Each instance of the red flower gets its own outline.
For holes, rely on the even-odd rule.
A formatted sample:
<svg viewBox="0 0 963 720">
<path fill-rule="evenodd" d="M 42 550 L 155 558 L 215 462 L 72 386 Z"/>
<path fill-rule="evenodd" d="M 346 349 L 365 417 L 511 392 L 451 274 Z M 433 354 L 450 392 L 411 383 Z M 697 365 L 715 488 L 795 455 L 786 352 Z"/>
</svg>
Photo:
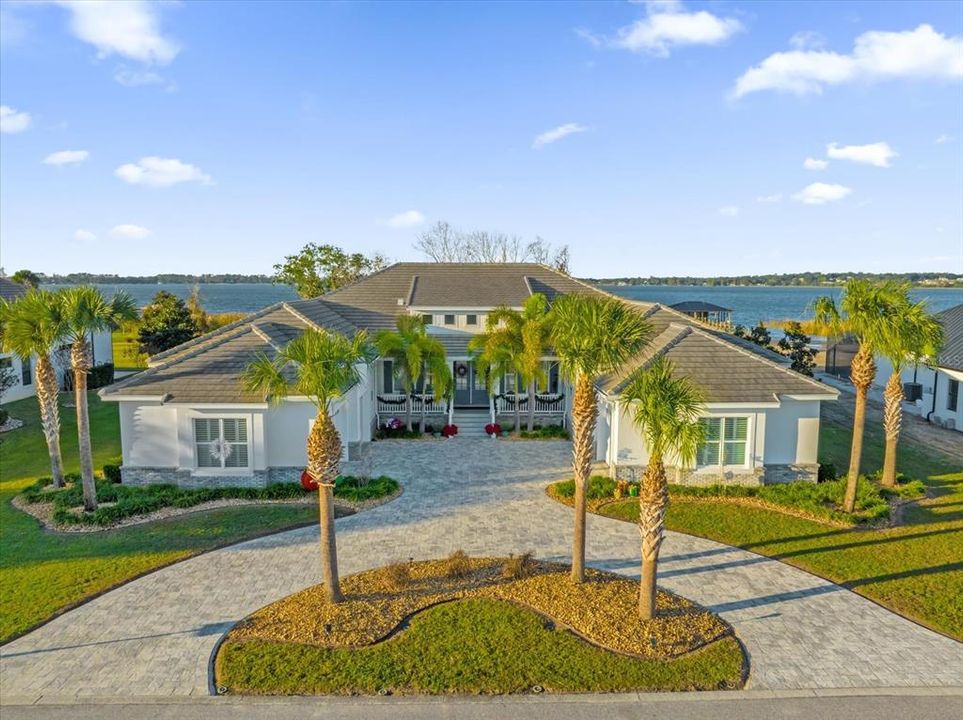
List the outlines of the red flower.
<svg viewBox="0 0 963 720">
<path fill-rule="evenodd" d="M 486 434 L 491 435 L 500 435 L 502 430 L 500 424 L 496 423 L 490 423 L 485 425 L 485 430 Z"/>
<path fill-rule="evenodd" d="M 458 427 L 453 424 L 448 424 L 443 427 L 441 432 L 444 437 L 448 438 L 458 434 Z"/>
</svg>

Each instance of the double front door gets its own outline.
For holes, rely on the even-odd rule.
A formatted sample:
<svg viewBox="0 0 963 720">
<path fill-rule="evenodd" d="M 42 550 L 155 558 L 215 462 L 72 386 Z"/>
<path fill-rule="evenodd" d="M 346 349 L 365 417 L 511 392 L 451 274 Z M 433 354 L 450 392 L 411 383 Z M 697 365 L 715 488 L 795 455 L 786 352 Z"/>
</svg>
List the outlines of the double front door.
<svg viewBox="0 0 963 720">
<path fill-rule="evenodd" d="M 469 361 L 454 361 L 452 367 L 455 388 L 454 401 L 456 406 L 488 406 L 488 398 L 482 379 L 476 376 L 473 364 Z"/>
</svg>

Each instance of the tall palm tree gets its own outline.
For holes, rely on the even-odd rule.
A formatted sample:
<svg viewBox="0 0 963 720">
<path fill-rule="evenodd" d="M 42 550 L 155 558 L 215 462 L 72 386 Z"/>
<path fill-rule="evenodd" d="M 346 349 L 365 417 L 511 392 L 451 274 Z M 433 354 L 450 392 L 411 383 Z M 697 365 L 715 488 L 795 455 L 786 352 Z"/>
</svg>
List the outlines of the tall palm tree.
<svg viewBox="0 0 963 720">
<path fill-rule="evenodd" d="M 406 422 L 408 431 L 412 431 L 412 397 L 419 379 L 423 377 L 426 370 L 438 373 L 438 379 L 441 383 L 441 390 L 435 388 L 436 396 L 446 396 L 450 390 L 450 371 L 447 367 L 447 361 L 444 346 L 435 338 L 429 335 L 423 318 L 417 315 L 400 314 L 396 318 L 396 329 L 378 331 L 373 342 L 382 358 L 391 360 L 395 369 L 400 375 L 406 396 Z M 422 431 L 424 431 L 424 398 L 422 404 Z"/>
<path fill-rule="evenodd" d="M 522 373 L 524 346 L 522 313 L 507 306 L 499 306 L 489 313 L 486 320 L 486 332 L 472 338 L 469 343 L 469 348 L 475 352 L 476 372 L 480 367 L 486 370 L 490 393 L 495 390 L 499 381 L 508 375 L 513 375 L 513 405 L 515 421 L 515 433 L 519 432 L 521 425 L 521 406 L 520 397 L 523 377 Z"/>
<path fill-rule="evenodd" d="M 887 326 L 879 346 L 879 352 L 889 360 L 892 366 L 892 372 L 886 384 L 884 395 L 884 425 L 885 445 L 884 460 L 881 484 L 885 487 L 894 487 L 896 483 L 897 446 L 902 422 L 902 403 L 904 398 L 901 371 L 908 363 L 938 356 L 943 340 L 943 327 L 929 312 L 925 301 L 914 303 L 909 299 L 907 292 L 893 314 L 888 319 Z"/>
<path fill-rule="evenodd" d="M 641 576 L 639 598 L 639 613 L 643 620 L 651 619 L 656 614 L 656 583 L 658 556 L 664 537 L 664 520 L 669 501 L 665 461 L 672 458 L 681 469 L 690 466 L 695 460 L 699 446 L 704 438 L 704 428 L 699 419 L 704 409 L 702 394 L 686 377 L 674 377 L 672 363 L 663 356 L 635 376 L 621 395 L 644 439 L 649 457 L 640 485 L 639 502 L 639 529 L 641 536 Z"/>
<path fill-rule="evenodd" d="M 562 296 L 555 300 L 552 310 L 552 343 L 559 358 L 561 371 L 574 387 L 572 411 L 573 467 L 575 482 L 575 522 L 573 546 L 572 578 L 577 582 L 584 582 L 586 502 L 586 490 L 591 471 L 592 453 L 598 410 L 595 381 L 605 375 L 618 372 L 624 364 L 643 350 L 651 336 L 650 326 L 643 316 L 628 304 L 614 297 L 578 294 Z"/>
<path fill-rule="evenodd" d="M 65 328 L 60 304 L 55 294 L 45 290 L 32 290 L 13 302 L 0 301 L 0 337 L 4 351 L 16 353 L 22 357 L 36 356 L 36 395 L 39 405 L 41 424 L 47 445 L 50 460 L 53 486 L 60 488 L 63 484 L 64 473 L 60 444 L 59 385 L 51 355 L 64 338 Z"/>
<path fill-rule="evenodd" d="M 117 329 L 122 322 L 136 319 L 137 311 L 133 300 L 125 293 L 117 293 L 109 300 L 94 286 L 78 286 L 58 291 L 58 296 L 65 327 L 65 336 L 71 343 L 71 368 L 73 372 L 80 461 L 83 489 L 84 509 L 91 512 L 97 507 L 90 439 L 87 396 L 87 377 L 92 365 L 90 338 L 93 333 Z"/>
<path fill-rule="evenodd" d="M 853 431 L 846 491 L 842 508 L 847 512 L 854 512 L 860 467 L 868 390 L 876 374 L 875 354 L 886 336 L 887 320 L 893 313 L 894 307 L 900 305 L 900 298 L 905 296 L 905 287 L 893 282 L 875 283 L 866 280 L 852 279 L 846 283 L 838 305 L 831 296 L 818 297 L 813 304 L 814 321 L 821 332 L 829 337 L 839 337 L 845 334 L 852 334 L 859 345 L 851 364 L 850 377 L 856 392 Z"/>
<path fill-rule="evenodd" d="M 498 392 L 502 379 L 513 372 L 515 367 L 515 360 L 512 345 L 506 338 L 493 335 L 497 330 L 496 324 L 489 321 L 486 325 L 486 331 L 475 335 L 469 340 L 468 347 L 476 376 L 482 377 L 489 395 L 491 417 L 493 424 L 495 421 L 494 399 Z M 518 405 L 516 401 L 516 416 L 518 411 Z"/>
<path fill-rule="evenodd" d="M 276 351 L 273 359 L 262 353 L 247 367 L 242 378 L 243 386 L 251 391 L 262 392 L 275 404 L 291 394 L 309 398 L 318 410 L 307 439 L 307 471 L 318 484 L 321 553 L 323 581 L 328 599 L 335 604 L 343 599 L 339 581 L 334 518 L 333 488 L 339 471 L 342 452 L 342 441 L 331 417 L 331 403 L 350 389 L 360 378 L 359 366 L 368 363 L 370 359 L 367 334 L 361 330 L 351 339 L 339 334 L 308 330 Z"/>
</svg>

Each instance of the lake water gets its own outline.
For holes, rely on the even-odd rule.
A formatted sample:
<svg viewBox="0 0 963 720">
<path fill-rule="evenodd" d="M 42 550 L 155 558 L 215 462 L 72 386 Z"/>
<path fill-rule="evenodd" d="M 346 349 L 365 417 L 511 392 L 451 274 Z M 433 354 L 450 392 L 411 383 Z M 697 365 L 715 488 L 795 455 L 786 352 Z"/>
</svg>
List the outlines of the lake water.
<svg viewBox="0 0 963 720">
<path fill-rule="evenodd" d="M 826 294 L 839 297 L 840 288 L 777 287 L 665 286 L 620 286 L 604 288 L 627 298 L 671 305 L 686 300 L 702 300 L 730 308 L 733 312 L 733 322 L 749 326 L 763 320 L 803 319 L 809 316 L 809 308 L 814 298 Z M 268 284 L 201 284 L 200 289 L 202 302 L 207 312 L 252 312 L 274 303 L 297 299 L 297 294 L 289 286 Z M 159 290 L 165 290 L 184 299 L 190 294 L 192 286 L 187 284 L 117 284 L 97 286 L 108 295 L 121 291 L 127 291 L 141 308 L 146 305 Z M 912 290 L 913 299 L 927 299 L 935 312 L 963 302 L 963 289 L 926 289 Z"/>
</svg>

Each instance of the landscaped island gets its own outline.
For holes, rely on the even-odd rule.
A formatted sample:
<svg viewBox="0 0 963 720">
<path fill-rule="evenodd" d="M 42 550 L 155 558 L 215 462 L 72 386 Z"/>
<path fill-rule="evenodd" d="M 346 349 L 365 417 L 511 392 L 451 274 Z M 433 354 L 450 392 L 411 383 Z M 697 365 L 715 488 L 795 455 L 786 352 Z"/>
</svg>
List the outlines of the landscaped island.
<svg viewBox="0 0 963 720">
<path fill-rule="evenodd" d="M 660 614 L 645 623 L 638 618 L 638 583 L 622 576 L 590 570 L 585 583 L 573 583 L 567 566 L 537 561 L 526 555 L 504 558 L 470 558 L 459 550 L 444 560 L 396 563 L 343 579 L 344 602 L 330 604 L 321 585 L 312 587 L 262 609 L 233 628 L 222 645 L 216 661 L 216 681 L 220 692 L 263 694 L 386 694 L 509 693 L 551 691 L 701 690 L 741 687 L 747 675 L 747 661 L 729 626 L 715 615 L 685 599 L 660 590 Z"/>
</svg>

